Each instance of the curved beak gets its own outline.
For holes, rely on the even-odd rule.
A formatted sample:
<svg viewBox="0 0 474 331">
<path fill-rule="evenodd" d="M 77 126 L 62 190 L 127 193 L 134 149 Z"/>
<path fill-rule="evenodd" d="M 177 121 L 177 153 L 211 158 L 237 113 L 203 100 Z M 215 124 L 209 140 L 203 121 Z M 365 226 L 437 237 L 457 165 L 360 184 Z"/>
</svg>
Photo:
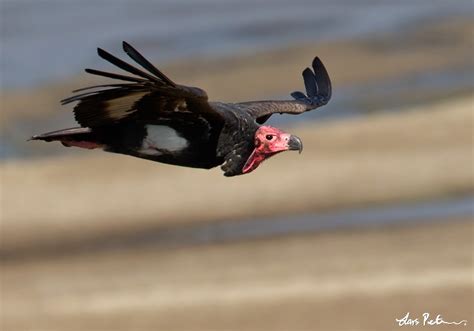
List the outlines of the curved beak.
<svg viewBox="0 0 474 331">
<path fill-rule="evenodd" d="M 303 145 L 301 140 L 299 137 L 292 135 L 291 135 L 289 140 L 288 143 L 288 150 L 298 150 L 300 154 L 301 153 L 303 149 Z"/>
</svg>

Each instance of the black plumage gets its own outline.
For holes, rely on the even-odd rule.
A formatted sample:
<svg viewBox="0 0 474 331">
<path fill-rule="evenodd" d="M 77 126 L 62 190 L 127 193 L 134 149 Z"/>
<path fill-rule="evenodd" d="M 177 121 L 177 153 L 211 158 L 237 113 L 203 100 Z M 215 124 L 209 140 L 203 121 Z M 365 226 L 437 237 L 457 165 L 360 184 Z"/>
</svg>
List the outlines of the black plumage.
<svg viewBox="0 0 474 331">
<path fill-rule="evenodd" d="M 85 148 L 95 148 L 100 147 L 107 151 L 129 155 L 175 165 L 200 168 L 210 168 L 221 165 L 225 175 L 230 176 L 242 174 L 244 165 L 255 148 L 255 135 L 260 126 L 274 113 L 298 114 L 325 105 L 331 97 L 331 83 L 323 63 L 316 57 L 312 64 L 313 69 L 307 68 L 302 72 L 307 95 L 301 92 L 295 92 L 291 94 L 296 100 L 276 101 L 271 100 L 235 103 L 210 102 L 206 93 L 203 89 L 176 84 L 152 64 L 128 43 L 124 42 L 123 49 L 144 71 L 99 48 L 98 53 L 102 58 L 134 76 L 130 76 L 91 69 L 85 69 L 88 73 L 126 82 L 93 86 L 79 89 L 73 92 L 82 92 L 62 100 L 62 104 L 78 102 L 74 109 L 75 118 L 82 128 L 68 129 L 31 137 L 32 139 L 49 141 L 58 140 L 67 146 L 77 146 Z"/>
</svg>

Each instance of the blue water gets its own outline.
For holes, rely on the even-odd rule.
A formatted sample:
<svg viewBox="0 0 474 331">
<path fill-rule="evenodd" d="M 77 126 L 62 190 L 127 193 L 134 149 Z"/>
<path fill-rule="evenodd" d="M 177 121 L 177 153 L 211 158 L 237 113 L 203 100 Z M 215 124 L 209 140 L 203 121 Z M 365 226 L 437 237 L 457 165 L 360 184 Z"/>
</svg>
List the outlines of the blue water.
<svg viewBox="0 0 474 331">
<path fill-rule="evenodd" d="M 293 235 L 314 233 L 345 228 L 362 228 L 391 225 L 410 225 L 434 222 L 447 222 L 457 218 L 474 218 L 474 196 L 451 199 L 426 202 L 401 204 L 397 205 L 344 210 L 334 212 L 311 214 L 240 220 L 198 225 L 180 229 L 171 229 L 160 234 L 147 238 L 153 242 L 176 242 L 197 243 L 206 243 L 218 241 L 228 241 L 264 238 L 283 235 Z"/>
<path fill-rule="evenodd" d="M 117 52 L 122 40 L 130 41 L 158 63 L 178 58 L 189 58 L 193 56 L 219 55 L 286 45 L 290 42 L 306 42 L 311 43 L 342 38 L 373 35 L 417 25 L 426 20 L 455 15 L 472 16 L 474 9 L 472 0 L 399 0 L 395 1 L 349 0 L 295 0 L 291 1 L 239 0 L 194 0 L 176 1 L 170 0 L 144 1 L 106 0 L 96 1 L 0 0 L 1 64 L 1 87 L 6 88 L 25 87 L 68 77 L 81 71 L 84 66 L 92 67 L 101 65 L 94 49 L 98 46 Z"/>
<path fill-rule="evenodd" d="M 167 229 L 147 229 L 104 237 L 91 238 L 76 242 L 76 241 L 46 244 L 40 248 L 12 250 L 0 249 L 0 259 L 9 260 L 21 258 L 32 258 L 40 256 L 53 256 L 72 253 L 87 253 L 120 248 L 135 248 L 150 246 L 155 249 L 187 246 L 193 245 L 232 242 L 245 240 L 262 239 L 290 235 L 300 235 L 344 229 L 364 229 L 385 226 L 413 225 L 426 223 L 455 222 L 459 220 L 465 220 L 474 216 L 474 196 L 427 202 L 400 204 L 388 206 L 351 209 L 323 213 L 240 220 L 171 227 Z"/>
</svg>

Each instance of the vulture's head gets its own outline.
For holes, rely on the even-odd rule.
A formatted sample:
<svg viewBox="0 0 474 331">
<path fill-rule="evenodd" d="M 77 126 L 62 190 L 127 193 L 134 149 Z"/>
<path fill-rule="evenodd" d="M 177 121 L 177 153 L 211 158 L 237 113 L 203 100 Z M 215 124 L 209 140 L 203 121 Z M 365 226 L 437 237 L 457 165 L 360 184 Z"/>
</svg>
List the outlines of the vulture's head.
<svg viewBox="0 0 474 331">
<path fill-rule="evenodd" d="M 265 160 L 278 153 L 290 150 L 297 150 L 301 153 L 303 147 L 301 139 L 295 136 L 273 127 L 267 126 L 260 126 L 257 130 L 254 137 L 254 149 L 245 164 L 242 171 L 244 175 L 254 170 Z"/>
</svg>

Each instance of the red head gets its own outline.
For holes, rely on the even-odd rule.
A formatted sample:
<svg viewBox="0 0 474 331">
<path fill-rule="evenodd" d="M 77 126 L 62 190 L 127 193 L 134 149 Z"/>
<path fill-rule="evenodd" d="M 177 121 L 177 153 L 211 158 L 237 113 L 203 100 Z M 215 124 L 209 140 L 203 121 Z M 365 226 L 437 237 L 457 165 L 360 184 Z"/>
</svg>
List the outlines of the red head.
<svg viewBox="0 0 474 331">
<path fill-rule="evenodd" d="M 255 148 L 245 164 L 242 171 L 245 174 L 254 170 L 266 159 L 278 153 L 289 150 L 297 150 L 301 153 L 303 147 L 301 140 L 297 137 L 270 126 L 261 126 L 256 132 L 254 138 L 254 144 Z"/>
</svg>

